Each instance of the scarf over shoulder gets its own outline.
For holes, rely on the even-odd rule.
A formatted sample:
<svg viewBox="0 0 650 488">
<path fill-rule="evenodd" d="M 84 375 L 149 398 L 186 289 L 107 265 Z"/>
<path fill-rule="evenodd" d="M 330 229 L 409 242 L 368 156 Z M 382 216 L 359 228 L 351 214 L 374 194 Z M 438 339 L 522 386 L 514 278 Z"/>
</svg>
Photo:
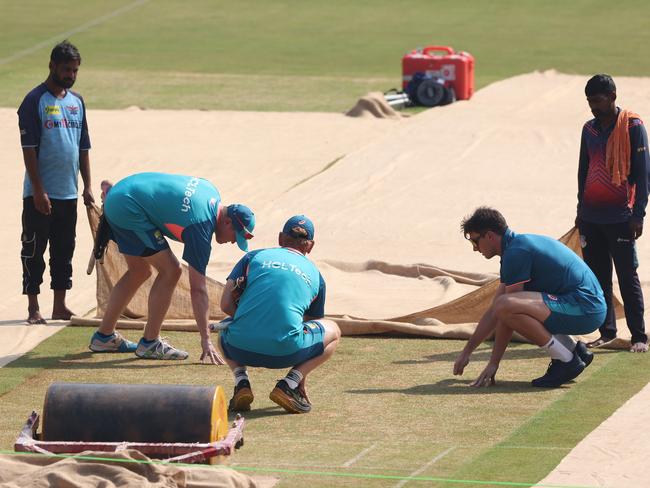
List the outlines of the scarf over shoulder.
<svg viewBox="0 0 650 488">
<path fill-rule="evenodd" d="M 629 131 L 629 123 L 630 119 L 636 118 L 640 119 L 639 115 L 633 112 L 626 110 L 621 110 L 617 118 L 615 126 L 608 140 L 606 148 L 606 167 L 612 177 L 612 182 L 615 186 L 619 186 L 626 181 L 630 173 L 630 165 L 631 151 Z"/>
</svg>

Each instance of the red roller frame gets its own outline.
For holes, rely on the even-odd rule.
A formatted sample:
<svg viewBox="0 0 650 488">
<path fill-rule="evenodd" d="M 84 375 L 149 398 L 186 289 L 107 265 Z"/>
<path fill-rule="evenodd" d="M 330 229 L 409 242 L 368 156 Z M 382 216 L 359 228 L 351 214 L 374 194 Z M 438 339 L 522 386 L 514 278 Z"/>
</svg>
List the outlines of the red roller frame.
<svg viewBox="0 0 650 488">
<path fill-rule="evenodd" d="M 41 441 L 37 439 L 37 431 L 40 417 L 34 410 L 27 420 L 15 442 L 14 448 L 15 452 L 28 452 L 44 454 L 76 454 L 86 451 L 116 452 L 128 449 L 135 449 L 151 458 L 162 458 L 165 463 L 205 463 L 211 458 L 217 456 L 229 456 L 237 449 L 243 445 L 243 438 L 244 418 L 238 414 L 224 439 L 213 443 L 132 443 L 127 441 L 123 442 L 86 442 L 64 441 Z"/>
</svg>

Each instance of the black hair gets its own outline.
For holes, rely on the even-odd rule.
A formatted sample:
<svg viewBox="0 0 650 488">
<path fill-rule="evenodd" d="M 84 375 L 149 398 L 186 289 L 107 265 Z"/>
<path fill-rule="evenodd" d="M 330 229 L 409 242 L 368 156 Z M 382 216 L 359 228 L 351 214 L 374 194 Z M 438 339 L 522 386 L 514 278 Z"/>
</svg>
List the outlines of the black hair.
<svg viewBox="0 0 650 488">
<path fill-rule="evenodd" d="M 601 94 L 608 95 L 616 92 L 616 86 L 611 76 L 607 74 L 598 74 L 589 79 L 585 87 L 585 93 L 587 97 L 589 97 Z"/>
<path fill-rule="evenodd" d="M 461 230 L 466 237 L 472 232 L 483 234 L 488 231 L 492 231 L 501 236 L 503 236 L 508 227 L 506 220 L 500 212 L 490 207 L 483 206 L 478 208 L 477 208 L 471 216 L 466 216 L 461 223 Z"/>
<path fill-rule="evenodd" d="M 57 64 L 62 63 L 78 60 L 81 64 L 81 57 L 79 52 L 77 48 L 67 40 L 65 40 L 58 44 L 52 49 L 50 59 L 53 63 Z"/>
</svg>

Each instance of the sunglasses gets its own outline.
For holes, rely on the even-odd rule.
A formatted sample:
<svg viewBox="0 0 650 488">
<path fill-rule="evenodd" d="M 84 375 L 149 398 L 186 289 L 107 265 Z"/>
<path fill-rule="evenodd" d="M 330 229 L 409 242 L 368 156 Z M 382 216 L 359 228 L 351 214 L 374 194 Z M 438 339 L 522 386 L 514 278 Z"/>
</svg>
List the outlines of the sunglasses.
<svg viewBox="0 0 650 488">
<path fill-rule="evenodd" d="M 473 238 L 468 235 L 465 236 L 465 238 L 471 242 L 474 246 L 478 248 L 481 237 L 482 239 L 485 235 L 485 231 L 484 233 L 480 233 L 478 237 L 474 238 Z"/>
</svg>

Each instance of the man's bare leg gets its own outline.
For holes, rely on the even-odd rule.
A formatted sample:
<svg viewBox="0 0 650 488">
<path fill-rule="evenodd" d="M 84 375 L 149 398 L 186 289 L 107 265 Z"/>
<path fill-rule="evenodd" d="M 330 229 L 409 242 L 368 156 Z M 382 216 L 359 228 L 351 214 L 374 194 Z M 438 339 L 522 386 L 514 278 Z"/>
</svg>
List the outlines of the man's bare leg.
<svg viewBox="0 0 650 488">
<path fill-rule="evenodd" d="M 517 292 L 504 295 L 495 302 L 495 310 L 501 325 L 519 333 L 546 351 L 554 361 L 551 362 L 546 374 L 531 381 L 532 385 L 538 387 L 558 387 L 580 375 L 585 368 L 585 364 L 576 352 L 566 348 L 560 340 L 555 339 L 543 324 L 552 312 L 543 301 L 541 293 L 535 292 Z"/>
<path fill-rule="evenodd" d="M 544 327 L 543 323 L 550 315 L 550 311 L 542 299 L 541 293 L 535 292 L 527 292 L 520 292 L 505 294 L 498 298 L 494 305 L 497 318 L 503 325 L 519 333 L 540 347 L 543 347 L 551 338 L 550 332 Z"/>
<path fill-rule="evenodd" d="M 128 270 L 118 281 L 111 292 L 106 309 L 100 326 L 97 331 L 106 335 L 111 335 L 115 330 L 116 323 L 127 304 L 129 303 L 138 289 L 151 275 L 151 269 L 145 258 L 133 256 L 123 255 L 127 262 Z"/>
<path fill-rule="evenodd" d="M 144 259 L 159 272 L 157 275 L 151 288 L 148 300 L 148 317 L 143 336 L 146 341 L 156 340 L 159 336 L 163 321 L 170 305 L 173 293 L 182 273 L 182 269 L 178 260 L 169 248 L 147 257 Z"/>
<path fill-rule="evenodd" d="M 65 299 L 67 290 L 63 289 L 64 290 L 54 290 L 53 310 L 52 315 L 52 320 L 69 320 L 74 314 L 66 305 Z"/>
<path fill-rule="evenodd" d="M 38 295 L 28 295 L 28 316 L 27 323 L 31 325 L 40 324 L 45 324 L 47 323 L 43 316 L 41 315 L 38 300 Z"/>
<path fill-rule="evenodd" d="M 337 324 L 333 321 L 321 319 L 317 321 L 324 326 L 325 332 L 323 340 L 324 346 L 324 350 L 322 354 L 296 366 L 293 369 L 300 371 L 304 378 L 313 370 L 324 363 L 331 358 L 337 348 L 341 336 L 341 332 Z"/>
<path fill-rule="evenodd" d="M 322 354 L 293 367 L 284 379 L 279 382 L 270 394 L 270 399 L 292 413 L 308 413 L 311 409 L 311 404 L 306 389 L 306 378 L 309 373 L 329 359 L 334 353 L 338 345 L 341 335 L 338 325 L 333 321 L 319 319 L 318 322 L 322 324 L 325 330 L 325 333 L 323 338 L 324 350 Z M 288 385 L 289 391 L 283 391 Z M 295 394 L 296 388 L 299 395 Z M 286 383 L 283 387 L 283 382 Z"/>
</svg>

